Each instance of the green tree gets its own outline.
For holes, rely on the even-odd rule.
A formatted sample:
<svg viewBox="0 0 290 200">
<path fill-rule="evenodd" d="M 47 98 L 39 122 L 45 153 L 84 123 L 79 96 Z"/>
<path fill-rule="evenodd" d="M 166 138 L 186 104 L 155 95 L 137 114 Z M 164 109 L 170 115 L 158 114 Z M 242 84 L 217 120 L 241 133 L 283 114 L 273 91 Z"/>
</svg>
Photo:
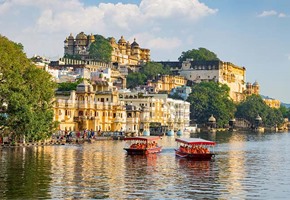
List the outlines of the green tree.
<svg viewBox="0 0 290 200">
<path fill-rule="evenodd" d="M 81 56 L 79 55 L 73 55 L 65 54 L 64 57 L 65 58 L 79 60 L 81 60 Z"/>
<path fill-rule="evenodd" d="M 240 103 L 237 107 L 236 117 L 241 118 L 243 118 L 247 120 L 253 124 L 255 124 L 255 118 L 259 115 L 262 119 L 265 126 L 267 126 L 271 127 L 276 125 L 281 125 L 283 122 L 283 116 L 280 110 L 271 108 L 265 103 L 260 95 L 252 95 L 248 97 L 244 101 Z"/>
<path fill-rule="evenodd" d="M 183 98 L 182 97 L 177 94 L 179 93 L 175 93 L 171 95 L 170 93 L 168 96 L 170 98 L 179 100 L 183 100 Z"/>
<path fill-rule="evenodd" d="M 143 85 L 145 84 L 147 80 L 154 79 L 161 75 L 167 75 L 171 74 L 170 68 L 168 67 L 163 67 L 163 65 L 159 63 L 151 62 L 147 62 L 140 70 L 140 72 L 137 72 L 129 73 L 127 77 L 127 87 L 129 88 L 133 88 L 139 85 Z"/>
<path fill-rule="evenodd" d="M 186 60 L 187 59 L 193 59 L 195 61 L 204 61 L 215 60 L 219 60 L 219 59 L 215 53 L 210 51 L 210 50 L 200 47 L 202 48 L 189 50 L 185 52 L 182 52 L 181 56 L 177 59 L 181 62 Z"/>
<path fill-rule="evenodd" d="M 92 43 L 89 48 L 89 54 L 92 59 L 97 61 L 104 62 L 111 62 L 112 53 L 113 49 L 111 45 L 110 44 L 109 40 L 100 35 L 94 35 L 95 39 L 95 42 Z"/>
<path fill-rule="evenodd" d="M 140 72 L 144 74 L 147 78 L 148 79 L 153 79 L 160 75 L 167 75 L 171 74 L 170 68 L 168 67 L 163 67 L 163 65 L 159 63 L 152 62 L 148 62 L 141 68 Z"/>
<path fill-rule="evenodd" d="M 52 102 L 56 85 L 53 81 L 52 83 L 50 74 L 40 69 L 36 68 L 26 56 L 22 49 L 22 45 L 20 45 L 8 40 L 6 37 L 0 36 L 0 83 L 0 105 L 7 105 L 7 107 L 0 112 L 5 113 L 6 117 L 0 117 L 0 126 L 2 129 L 6 129 L 15 136 L 25 136 L 32 139 L 37 140 L 43 139 L 49 136 L 54 128 Z"/>
<path fill-rule="evenodd" d="M 127 79 L 127 88 L 134 88 L 139 85 L 144 85 L 146 80 L 146 75 L 138 72 L 136 72 L 128 74 Z"/>
<path fill-rule="evenodd" d="M 58 84 L 58 91 L 69 91 L 76 90 L 78 84 L 79 84 L 85 79 L 81 78 L 79 80 L 78 78 L 76 82 L 63 82 Z"/>
<path fill-rule="evenodd" d="M 196 121 L 196 123 L 200 124 L 204 124 L 208 122 L 208 118 L 212 115 L 216 118 L 218 127 L 221 127 L 228 124 L 229 120 L 234 116 L 235 109 L 235 105 L 229 96 L 229 88 L 227 85 L 218 83 L 211 81 L 213 82 L 203 82 L 196 84 L 192 87 L 192 91 L 187 100 L 191 103 L 190 109 L 191 115 L 191 119 Z"/>
<path fill-rule="evenodd" d="M 290 109 L 282 105 L 281 105 L 279 109 L 282 114 L 284 118 L 289 118 L 290 114 Z"/>
</svg>

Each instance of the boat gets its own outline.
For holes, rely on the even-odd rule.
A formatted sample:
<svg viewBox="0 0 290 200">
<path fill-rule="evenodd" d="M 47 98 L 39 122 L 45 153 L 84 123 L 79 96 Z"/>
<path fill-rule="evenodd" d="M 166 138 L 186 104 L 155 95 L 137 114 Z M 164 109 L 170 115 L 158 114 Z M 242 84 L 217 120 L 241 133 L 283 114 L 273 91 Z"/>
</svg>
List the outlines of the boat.
<svg viewBox="0 0 290 200">
<path fill-rule="evenodd" d="M 213 147 L 217 144 L 215 142 L 206 140 L 199 138 L 176 138 L 175 141 L 177 142 L 178 146 L 178 147 L 175 151 L 176 156 L 183 158 L 186 158 L 194 160 L 211 160 L 215 155 L 213 152 L 213 148 L 211 148 L 209 147 Z"/>
<path fill-rule="evenodd" d="M 128 137 L 123 140 L 127 141 L 127 146 L 129 146 L 123 149 L 126 150 L 128 155 L 144 155 L 161 152 L 162 148 L 162 146 L 157 145 L 157 141 L 161 138 L 158 136 L 141 136 L 137 137 Z"/>
</svg>

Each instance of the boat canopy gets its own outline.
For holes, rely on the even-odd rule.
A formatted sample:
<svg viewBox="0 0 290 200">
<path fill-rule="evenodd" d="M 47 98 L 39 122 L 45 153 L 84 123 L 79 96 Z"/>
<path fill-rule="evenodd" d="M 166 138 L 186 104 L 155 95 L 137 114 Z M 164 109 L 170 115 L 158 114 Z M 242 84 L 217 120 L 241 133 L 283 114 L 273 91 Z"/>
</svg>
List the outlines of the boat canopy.
<svg viewBox="0 0 290 200">
<path fill-rule="evenodd" d="M 158 136 L 142 136 L 138 137 L 128 137 L 123 139 L 126 140 L 134 140 L 149 141 L 153 141 L 158 140 L 161 138 Z"/>
<path fill-rule="evenodd" d="M 175 141 L 178 142 L 190 145 L 210 145 L 214 146 L 216 143 L 212 141 L 205 140 L 200 138 L 176 138 Z"/>
</svg>

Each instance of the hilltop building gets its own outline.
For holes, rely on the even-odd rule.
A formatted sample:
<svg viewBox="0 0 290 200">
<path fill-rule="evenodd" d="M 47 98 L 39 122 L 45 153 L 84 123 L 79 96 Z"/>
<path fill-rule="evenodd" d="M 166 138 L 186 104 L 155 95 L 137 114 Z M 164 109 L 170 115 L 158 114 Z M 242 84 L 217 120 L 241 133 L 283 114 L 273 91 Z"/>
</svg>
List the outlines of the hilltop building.
<svg viewBox="0 0 290 200">
<path fill-rule="evenodd" d="M 199 83 L 205 81 L 213 81 L 228 85 L 230 89 L 230 96 L 235 102 L 239 102 L 244 99 L 245 83 L 245 77 L 246 71 L 245 67 L 240 67 L 233 64 L 229 62 L 225 62 L 217 60 L 218 61 L 194 61 L 189 59 L 182 62 L 158 62 L 165 66 L 169 66 L 174 74 L 178 74 L 184 77 L 189 81 L 193 83 Z"/>
<path fill-rule="evenodd" d="M 109 42 L 113 49 L 112 54 L 112 63 L 116 63 L 119 65 L 125 65 L 134 66 L 138 65 L 143 62 L 147 62 L 150 61 L 150 50 L 145 48 L 141 48 L 135 38 L 132 44 L 128 41 L 125 40 L 123 36 L 120 38 L 117 43 L 114 37 L 109 38 Z M 74 37 L 71 33 L 64 41 L 64 55 L 76 55 L 80 56 L 82 60 L 90 60 L 89 54 L 89 50 L 90 46 L 93 42 L 97 42 L 93 34 L 87 35 L 83 32 L 81 32 Z"/>
<path fill-rule="evenodd" d="M 256 81 L 252 84 L 249 82 L 247 82 L 246 87 L 246 89 L 244 93 L 247 95 L 245 96 L 249 96 L 255 94 L 255 95 L 259 95 L 260 93 L 260 86 L 258 82 Z"/>
<path fill-rule="evenodd" d="M 50 63 L 50 67 L 46 70 L 51 73 L 54 77 L 57 82 L 73 82 L 78 78 L 84 78 L 89 80 L 93 80 L 100 78 L 106 79 L 108 82 L 112 82 L 113 86 L 115 86 L 119 89 L 122 89 L 126 87 L 126 79 L 125 75 L 120 72 L 119 68 L 110 63 L 105 63 L 101 62 L 91 61 L 78 60 L 66 58 L 62 58 L 57 61 Z"/>
<path fill-rule="evenodd" d="M 245 78 L 246 70 L 244 67 L 240 67 L 233 64 L 229 62 L 217 61 L 193 61 L 187 60 L 182 63 L 181 71 L 179 71 L 180 75 L 185 77 L 185 78 L 194 82 L 199 83 L 203 81 L 213 81 L 228 85 L 230 89 L 230 96 L 235 102 L 239 102 L 244 99 L 245 82 Z"/>
<path fill-rule="evenodd" d="M 269 107 L 278 109 L 279 107 L 280 109 L 281 103 L 279 100 L 270 98 L 266 98 L 262 100 L 264 100 L 264 101 Z"/>
</svg>

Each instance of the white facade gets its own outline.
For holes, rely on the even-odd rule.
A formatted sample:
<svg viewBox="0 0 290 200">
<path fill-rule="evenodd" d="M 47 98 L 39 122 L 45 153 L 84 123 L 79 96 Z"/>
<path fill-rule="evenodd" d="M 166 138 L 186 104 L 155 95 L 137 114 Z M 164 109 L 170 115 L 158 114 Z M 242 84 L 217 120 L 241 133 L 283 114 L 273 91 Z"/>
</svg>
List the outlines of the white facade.
<svg viewBox="0 0 290 200">
<path fill-rule="evenodd" d="M 149 122 L 154 122 L 161 123 L 161 125 L 166 126 L 173 130 L 183 130 L 189 126 L 190 120 L 190 103 L 182 100 L 177 100 L 169 98 L 167 94 L 142 94 L 137 92 L 119 91 L 120 101 L 124 101 L 125 105 L 131 105 L 145 109 L 149 112 L 146 115 L 146 117 L 149 117 Z"/>
</svg>

